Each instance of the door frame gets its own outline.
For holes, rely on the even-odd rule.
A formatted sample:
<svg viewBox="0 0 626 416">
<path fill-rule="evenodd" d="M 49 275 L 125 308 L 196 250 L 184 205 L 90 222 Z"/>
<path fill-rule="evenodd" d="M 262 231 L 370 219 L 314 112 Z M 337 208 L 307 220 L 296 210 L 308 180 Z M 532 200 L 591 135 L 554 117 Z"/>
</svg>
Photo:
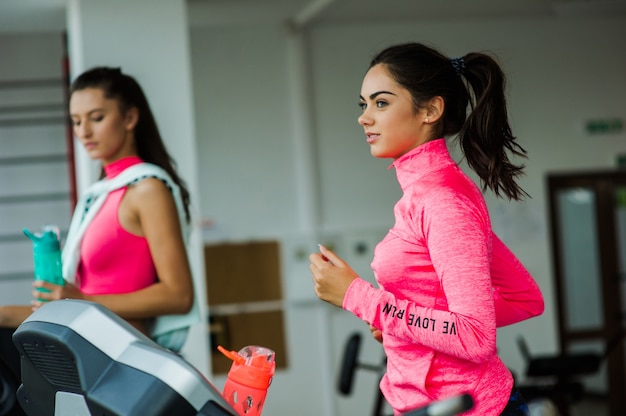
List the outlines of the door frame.
<svg viewBox="0 0 626 416">
<path fill-rule="evenodd" d="M 626 299 L 621 299 L 621 295 L 618 244 L 616 233 L 615 202 L 615 188 L 626 187 L 626 170 L 604 170 L 599 171 L 552 173 L 547 174 L 547 183 L 549 210 L 551 247 L 553 256 L 553 270 L 556 294 L 559 338 L 559 346 L 562 354 L 568 353 L 572 344 L 582 341 L 602 341 L 606 345 L 624 330 L 623 303 Z M 604 326 L 598 330 L 588 330 L 572 331 L 567 328 L 567 315 L 563 265 L 562 238 L 557 197 L 560 190 L 581 187 L 592 190 L 595 194 L 595 214 L 597 243 L 601 281 L 601 289 Z M 611 415 L 626 415 L 626 404 L 623 399 L 623 393 L 626 389 L 626 366 L 623 337 L 616 342 L 606 361 L 609 400 Z"/>
</svg>

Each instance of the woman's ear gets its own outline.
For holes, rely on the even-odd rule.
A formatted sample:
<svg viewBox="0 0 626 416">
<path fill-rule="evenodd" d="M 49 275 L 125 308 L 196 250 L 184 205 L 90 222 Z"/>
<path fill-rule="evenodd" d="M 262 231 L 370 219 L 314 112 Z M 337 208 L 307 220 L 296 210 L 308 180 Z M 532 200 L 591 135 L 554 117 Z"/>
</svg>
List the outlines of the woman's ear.
<svg viewBox="0 0 626 416">
<path fill-rule="evenodd" d="M 137 107 L 132 107 L 126 111 L 125 118 L 125 127 L 127 131 L 132 131 L 136 127 L 139 117 L 139 112 Z"/>
<path fill-rule="evenodd" d="M 443 115 L 445 104 L 443 98 L 440 96 L 435 96 L 429 100 L 426 106 L 425 118 L 425 122 L 430 123 L 436 123 Z"/>
</svg>

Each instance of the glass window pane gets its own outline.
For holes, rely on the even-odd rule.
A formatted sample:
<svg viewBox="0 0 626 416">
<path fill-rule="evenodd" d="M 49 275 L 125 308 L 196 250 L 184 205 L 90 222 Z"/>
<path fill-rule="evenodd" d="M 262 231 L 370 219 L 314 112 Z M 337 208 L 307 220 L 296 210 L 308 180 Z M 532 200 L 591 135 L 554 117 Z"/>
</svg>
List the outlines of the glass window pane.
<svg viewBox="0 0 626 416">
<path fill-rule="evenodd" d="M 603 325 L 600 269 L 599 265 L 598 244 L 596 236 L 596 214 L 595 195 L 592 190 L 585 188 L 573 188 L 560 191 L 557 196 L 557 205 L 560 230 L 563 278 L 567 326 L 569 330 L 588 330 L 595 329 Z"/>
</svg>

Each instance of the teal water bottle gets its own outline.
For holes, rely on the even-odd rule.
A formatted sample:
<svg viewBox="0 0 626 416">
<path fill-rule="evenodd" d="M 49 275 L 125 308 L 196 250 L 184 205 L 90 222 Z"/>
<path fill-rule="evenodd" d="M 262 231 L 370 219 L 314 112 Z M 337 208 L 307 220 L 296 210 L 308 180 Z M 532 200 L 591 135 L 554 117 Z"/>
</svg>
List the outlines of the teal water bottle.
<svg viewBox="0 0 626 416">
<path fill-rule="evenodd" d="M 55 226 L 44 226 L 41 233 L 33 233 L 26 229 L 23 229 L 24 234 L 33 242 L 33 249 L 34 275 L 35 280 L 41 280 L 58 285 L 64 285 L 65 282 L 62 275 L 62 265 L 59 229 Z M 46 289 L 38 288 L 41 292 L 49 292 Z"/>
</svg>

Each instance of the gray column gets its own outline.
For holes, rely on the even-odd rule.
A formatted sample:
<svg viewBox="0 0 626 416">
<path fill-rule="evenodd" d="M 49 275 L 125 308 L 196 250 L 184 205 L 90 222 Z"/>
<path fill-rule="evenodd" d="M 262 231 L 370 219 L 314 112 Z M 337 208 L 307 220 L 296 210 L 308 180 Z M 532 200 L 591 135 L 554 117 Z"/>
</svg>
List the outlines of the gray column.
<svg viewBox="0 0 626 416">
<path fill-rule="evenodd" d="M 114 0 L 104 1 L 82 0 L 69 0 L 67 10 L 69 54 L 71 78 L 92 67 L 101 65 L 118 66 L 125 72 L 135 77 L 146 93 L 166 145 L 177 164 L 181 177 L 187 182 L 191 194 L 194 218 L 190 258 L 193 273 L 198 276 L 205 276 L 201 235 L 199 226 L 200 202 L 196 154 L 196 144 L 188 31 L 187 8 L 185 0 Z M 208 344 L 205 323 L 200 323 L 193 328 L 183 352 L 186 358 L 203 373 L 210 374 Z M 81 146 L 76 145 L 78 192 L 82 191 L 97 178 L 99 169 L 86 155 Z M 206 317 L 206 290 L 202 277 L 201 287 L 197 288 L 201 296 L 201 312 Z"/>
</svg>

